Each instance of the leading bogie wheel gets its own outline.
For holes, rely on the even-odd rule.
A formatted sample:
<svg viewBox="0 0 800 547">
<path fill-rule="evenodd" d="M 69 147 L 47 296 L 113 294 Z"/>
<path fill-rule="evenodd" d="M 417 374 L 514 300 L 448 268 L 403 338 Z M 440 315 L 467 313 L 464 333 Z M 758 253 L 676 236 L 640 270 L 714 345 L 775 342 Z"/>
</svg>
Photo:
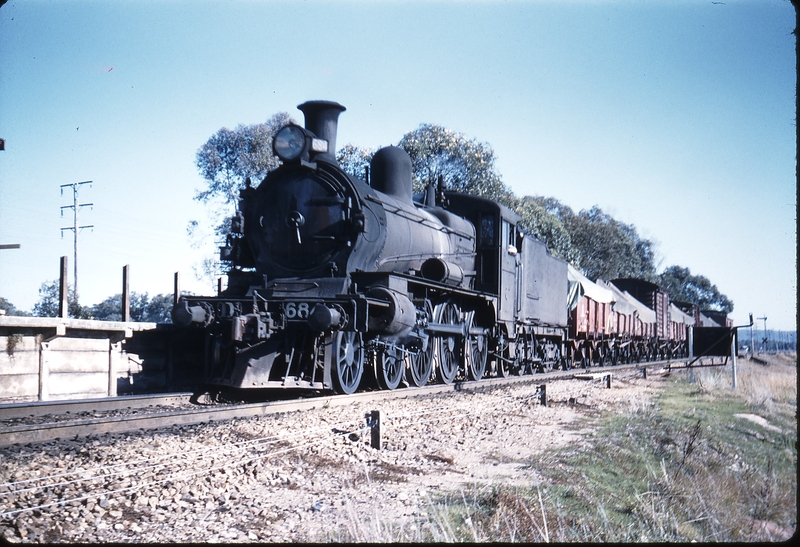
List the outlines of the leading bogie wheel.
<svg viewBox="0 0 800 547">
<path fill-rule="evenodd" d="M 360 333 L 353 331 L 339 331 L 333 334 L 332 354 L 332 368 L 331 373 L 334 392 L 341 394 L 352 394 L 357 390 L 360 384 L 364 368 L 364 350 Z"/>
</svg>

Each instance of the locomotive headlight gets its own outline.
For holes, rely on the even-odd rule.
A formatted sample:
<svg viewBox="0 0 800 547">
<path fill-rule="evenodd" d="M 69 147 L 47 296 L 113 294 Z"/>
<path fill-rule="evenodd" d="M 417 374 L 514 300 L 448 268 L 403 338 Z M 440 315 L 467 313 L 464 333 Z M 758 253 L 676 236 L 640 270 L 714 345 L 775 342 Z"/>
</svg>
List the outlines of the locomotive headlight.
<svg viewBox="0 0 800 547">
<path fill-rule="evenodd" d="M 288 125 L 278 131 L 273 140 L 273 149 L 276 155 L 281 159 L 285 161 L 293 161 L 299 158 L 305 152 L 307 147 L 305 131 L 301 127 L 294 125 Z"/>
</svg>

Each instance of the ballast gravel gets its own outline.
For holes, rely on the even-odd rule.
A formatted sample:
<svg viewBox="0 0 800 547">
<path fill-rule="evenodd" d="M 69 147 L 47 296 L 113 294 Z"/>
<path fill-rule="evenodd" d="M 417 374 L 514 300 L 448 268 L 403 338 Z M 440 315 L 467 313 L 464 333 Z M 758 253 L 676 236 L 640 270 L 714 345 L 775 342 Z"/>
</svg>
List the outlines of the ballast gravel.
<svg viewBox="0 0 800 547">
<path fill-rule="evenodd" d="M 536 382 L 488 389 L 347 405 L 125 435 L 110 435 L 0 449 L 0 534 L 6 541 L 31 543 L 76 542 L 226 542 L 418 541 L 441 536 L 430 516 L 436 500 L 443 495 L 454 495 L 470 485 L 536 485 L 538 472 L 528 464 L 531 456 L 546 450 L 580 442 L 592 434 L 591 417 L 612 406 L 623 412 L 647 406 L 664 378 L 650 374 L 646 380 L 633 371 L 615 371 L 610 389 L 600 380 L 557 380 L 546 385 L 547 406 L 540 405 Z M 367 428 L 367 414 L 380 410 L 381 449 L 371 448 L 372 430 Z"/>
</svg>

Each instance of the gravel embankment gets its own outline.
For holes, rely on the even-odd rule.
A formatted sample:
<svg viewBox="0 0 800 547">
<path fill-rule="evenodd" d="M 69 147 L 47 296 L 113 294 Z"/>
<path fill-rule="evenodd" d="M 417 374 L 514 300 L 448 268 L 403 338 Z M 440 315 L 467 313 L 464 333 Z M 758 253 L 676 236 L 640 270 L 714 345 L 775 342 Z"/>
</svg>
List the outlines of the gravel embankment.
<svg viewBox="0 0 800 547">
<path fill-rule="evenodd" d="M 548 407 L 538 405 L 534 383 L 484 391 L 366 403 L 130 435 L 107 436 L 0 450 L 0 531 L 2 538 L 16 542 L 240 542 L 420 539 L 423 526 L 436 537 L 428 516 L 432 501 L 440 493 L 455 492 L 465 484 L 536 484 L 536 471 L 526 464 L 528 456 L 546 449 L 579 442 L 592 431 L 584 422 L 600 409 L 616 406 L 622 411 L 646 405 L 664 379 L 651 374 L 646 380 L 632 372 L 616 372 L 610 390 L 599 381 L 567 380 L 547 384 Z M 382 412 L 383 449 L 370 448 L 365 415 L 374 409 Z M 30 506 L 40 508 L 13 514 L 6 514 Z"/>
</svg>

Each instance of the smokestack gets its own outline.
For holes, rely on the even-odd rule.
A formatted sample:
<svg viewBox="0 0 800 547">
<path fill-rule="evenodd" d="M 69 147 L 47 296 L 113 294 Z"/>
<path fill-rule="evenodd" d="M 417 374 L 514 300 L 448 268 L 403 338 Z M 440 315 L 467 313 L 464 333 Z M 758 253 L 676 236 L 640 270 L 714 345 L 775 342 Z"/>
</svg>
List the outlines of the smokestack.
<svg viewBox="0 0 800 547">
<path fill-rule="evenodd" d="M 308 101 L 296 107 L 303 112 L 305 117 L 305 128 L 313 133 L 319 138 L 328 141 L 328 152 L 316 155 L 335 163 L 336 145 L 336 140 L 338 124 L 338 115 L 347 109 L 340 104 L 332 101 Z"/>
</svg>

